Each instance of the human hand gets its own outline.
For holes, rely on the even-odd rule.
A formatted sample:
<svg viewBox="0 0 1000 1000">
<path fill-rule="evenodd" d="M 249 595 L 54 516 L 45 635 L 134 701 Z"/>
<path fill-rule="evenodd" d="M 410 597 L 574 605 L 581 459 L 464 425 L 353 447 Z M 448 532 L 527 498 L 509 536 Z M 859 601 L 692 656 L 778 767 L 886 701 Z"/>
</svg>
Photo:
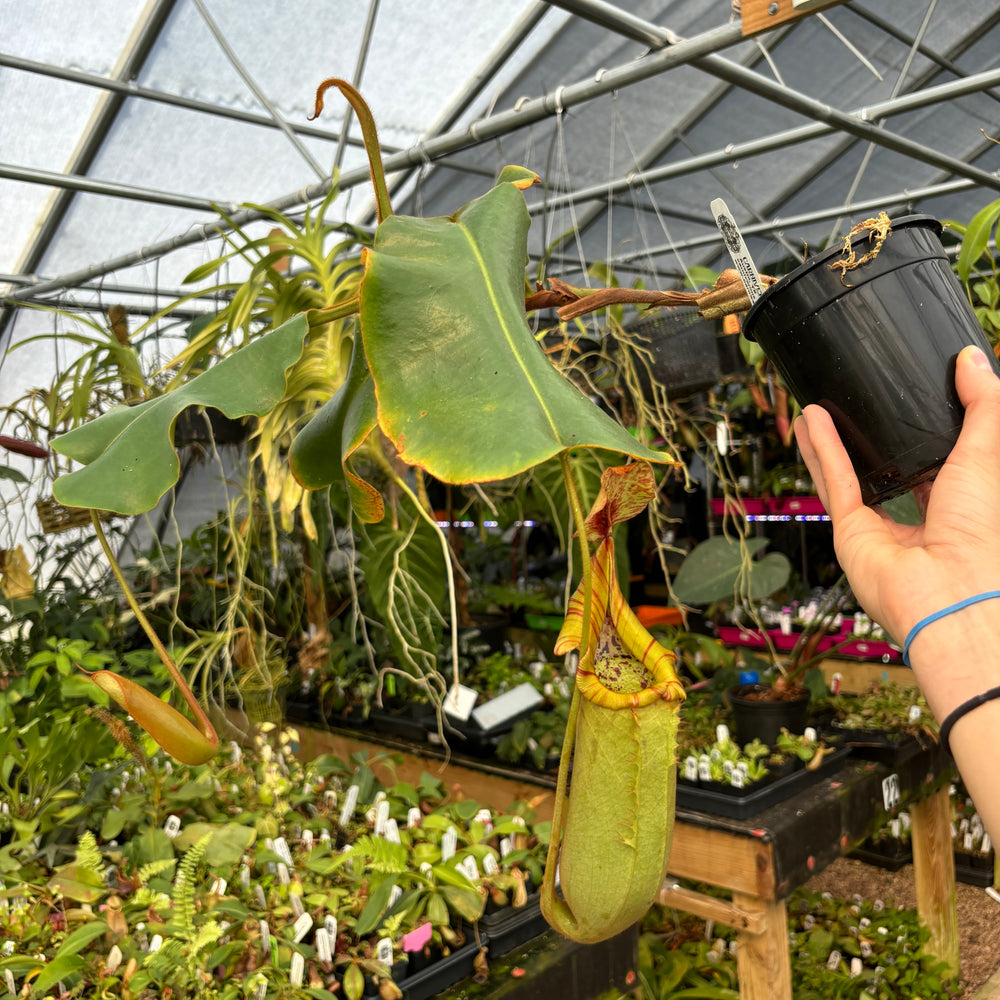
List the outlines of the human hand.
<svg viewBox="0 0 1000 1000">
<path fill-rule="evenodd" d="M 966 412 L 959 440 L 933 482 L 915 490 L 925 519 L 919 526 L 898 525 L 883 510 L 863 505 L 857 477 L 829 414 L 819 406 L 808 405 L 794 427 L 799 447 L 833 523 L 835 550 L 859 602 L 899 643 L 922 617 L 974 594 L 1000 588 L 1000 382 L 983 352 L 970 346 L 961 352 L 956 363 L 956 387 Z"/>
</svg>

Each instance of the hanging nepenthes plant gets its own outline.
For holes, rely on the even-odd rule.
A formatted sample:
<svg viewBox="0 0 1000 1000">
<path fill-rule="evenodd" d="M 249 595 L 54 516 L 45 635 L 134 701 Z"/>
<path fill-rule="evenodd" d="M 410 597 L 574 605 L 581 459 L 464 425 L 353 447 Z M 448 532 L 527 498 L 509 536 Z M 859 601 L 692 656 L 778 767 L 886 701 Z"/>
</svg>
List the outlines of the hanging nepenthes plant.
<svg viewBox="0 0 1000 1000">
<path fill-rule="evenodd" d="M 559 461 L 582 555 L 582 582 L 571 604 L 560 648 L 580 648 L 580 665 L 560 771 L 552 854 L 544 894 L 547 918 L 562 934 L 584 941 L 601 940 L 637 920 L 661 886 L 672 824 L 674 738 L 683 691 L 673 671 L 673 655 L 657 645 L 635 619 L 620 593 L 614 571 L 612 527 L 646 507 L 656 490 L 652 464 L 678 464 L 670 454 L 647 448 L 557 371 L 540 348 L 527 323 L 524 299 L 529 215 L 521 192 L 539 179 L 519 166 L 504 168 L 494 188 L 445 219 L 392 215 L 372 115 L 359 94 L 343 80 L 330 79 L 318 88 L 315 114 L 321 113 L 325 91 L 336 86 L 350 102 L 362 126 L 376 194 L 379 223 L 371 246 L 362 252 L 363 273 L 357 296 L 290 319 L 178 389 L 127 411 L 113 412 L 58 439 L 53 446 L 84 466 L 57 481 L 54 492 L 63 503 L 135 514 L 148 509 L 177 481 L 177 463 L 169 435 L 178 411 L 193 402 L 216 407 L 230 417 L 265 414 L 283 398 L 285 371 L 296 361 L 309 327 L 339 317 L 358 315 L 348 375 L 343 384 L 296 437 L 288 455 L 293 474 L 306 489 L 334 489 L 349 496 L 356 518 L 374 524 L 386 514 L 383 497 L 370 480 L 363 457 L 373 452 L 386 464 L 455 485 L 510 479 L 542 462 Z M 584 517 L 574 473 L 574 455 L 591 448 L 605 460 L 624 455 L 634 461 L 604 471 L 601 493 L 588 520 Z M 140 724 L 154 723 L 159 708 L 125 705 Z M 417 495 L 406 474 L 394 485 Z M 562 876 L 562 900 L 555 888 L 556 861 Z M 595 891 L 597 882 L 617 884 L 613 892 Z M 578 747 L 568 783 L 575 733 Z"/>
</svg>

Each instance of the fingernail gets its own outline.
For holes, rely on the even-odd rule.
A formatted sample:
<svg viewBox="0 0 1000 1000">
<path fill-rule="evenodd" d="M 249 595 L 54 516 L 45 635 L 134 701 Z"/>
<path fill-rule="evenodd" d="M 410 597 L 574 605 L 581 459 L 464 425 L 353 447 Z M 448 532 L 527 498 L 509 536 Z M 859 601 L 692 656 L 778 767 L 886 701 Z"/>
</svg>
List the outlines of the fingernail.
<svg viewBox="0 0 1000 1000">
<path fill-rule="evenodd" d="M 983 351 L 979 347 L 973 346 L 968 349 L 969 359 L 976 367 L 988 369 L 992 367 L 989 360 Z"/>
</svg>

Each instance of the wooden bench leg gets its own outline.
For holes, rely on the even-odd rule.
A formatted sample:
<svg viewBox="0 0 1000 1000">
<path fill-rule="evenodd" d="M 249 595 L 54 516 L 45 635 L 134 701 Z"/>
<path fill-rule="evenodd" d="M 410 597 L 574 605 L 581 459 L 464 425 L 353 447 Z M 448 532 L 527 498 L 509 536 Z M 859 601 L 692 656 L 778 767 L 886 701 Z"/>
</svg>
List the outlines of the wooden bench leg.
<svg viewBox="0 0 1000 1000">
<path fill-rule="evenodd" d="M 930 932 L 927 951 L 948 965 L 952 976 L 956 981 L 959 975 L 959 939 L 956 900 L 953 849 L 950 826 L 949 788 L 945 787 L 911 804 L 913 860 L 918 913 Z"/>
<path fill-rule="evenodd" d="M 745 912 L 763 914 L 763 932 L 756 934 L 738 930 L 737 968 L 739 977 L 741 1000 L 792 1000 L 791 973 L 788 932 L 787 908 L 784 900 L 768 901 L 757 897 L 733 893 L 733 904 Z"/>
</svg>

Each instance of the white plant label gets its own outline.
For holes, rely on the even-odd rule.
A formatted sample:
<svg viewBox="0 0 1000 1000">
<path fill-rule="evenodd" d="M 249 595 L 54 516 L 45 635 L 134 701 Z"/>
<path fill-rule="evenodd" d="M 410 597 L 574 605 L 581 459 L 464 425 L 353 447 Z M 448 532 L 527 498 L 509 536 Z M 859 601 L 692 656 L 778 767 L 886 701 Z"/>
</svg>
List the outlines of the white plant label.
<svg viewBox="0 0 1000 1000">
<path fill-rule="evenodd" d="M 357 785 L 351 785 L 347 790 L 339 818 L 339 825 L 341 828 L 346 827 L 353 817 L 358 798 L 359 790 Z"/>
<path fill-rule="evenodd" d="M 304 830 L 302 836 L 303 843 L 307 851 L 312 851 L 313 843 L 314 838 L 311 830 Z"/>
<path fill-rule="evenodd" d="M 397 822 L 392 817 L 386 820 L 383 833 L 386 840 L 391 843 L 400 844 L 401 840 Z"/>
<path fill-rule="evenodd" d="M 104 968 L 107 973 L 113 973 L 120 965 L 123 958 L 123 953 L 117 944 L 112 946 L 106 959 Z M 11 976 L 10 970 L 6 970 L 7 976 Z M 14 993 L 13 988 L 10 992 Z"/>
<path fill-rule="evenodd" d="M 300 943 L 313 927 L 313 919 L 309 913 L 302 913 L 295 921 L 293 925 L 293 942 Z"/>
<path fill-rule="evenodd" d="M 262 954 L 265 958 L 270 954 L 271 946 L 270 930 L 267 921 L 262 919 L 259 923 L 259 927 L 261 939 L 261 948 Z"/>
<path fill-rule="evenodd" d="M 377 960 L 391 967 L 393 963 L 393 951 L 392 940 L 386 936 L 378 941 L 376 947 L 376 956 Z"/>
<path fill-rule="evenodd" d="M 457 832 L 454 827 L 448 827 L 443 836 L 441 844 L 442 862 L 450 860 L 455 854 L 457 847 Z"/>
<path fill-rule="evenodd" d="M 301 897 L 298 893 L 293 892 L 289 894 L 289 902 L 294 915 L 296 918 L 302 915 L 305 911 L 305 909 Z"/>
<path fill-rule="evenodd" d="M 293 865 L 293 861 L 291 851 L 287 842 L 284 837 L 279 837 L 273 841 L 273 849 L 281 858 L 290 869 Z"/>
<path fill-rule="evenodd" d="M 284 862 L 277 862 L 277 874 L 278 880 L 281 885 L 288 885 L 290 881 L 290 875 L 288 867 L 286 866 Z"/>
<path fill-rule="evenodd" d="M 492 853 L 485 855 L 483 862 L 483 867 L 484 873 L 487 877 L 491 877 L 499 873 L 500 869 L 496 858 Z"/>
<path fill-rule="evenodd" d="M 227 880 L 218 876 L 213 883 L 210 890 L 210 894 L 221 896 L 225 894 L 227 887 Z"/>
<path fill-rule="evenodd" d="M 336 917 L 330 914 L 327 914 L 324 919 L 324 928 L 331 941 L 335 945 L 338 934 L 338 923 Z"/>
<path fill-rule="evenodd" d="M 163 829 L 168 838 L 173 839 L 178 835 L 181 829 L 181 821 L 179 817 L 174 814 L 170 814 L 167 818 L 164 823 Z"/>
<path fill-rule="evenodd" d="M 330 936 L 324 926 L 316 930 L 314 938 L 314 942 L 318 958 L 321 962 L 326 963 L 332 962 L 332 949 Z"/>
<path fill-rule="evenodd" d="M 471 882 L 479 881 L 480 875 L 475 858 L 470 855 L 465 860 L 464 865 L 465 873 Z"/>
<path fill-rule="evenodd" d="M 259 883 L 254 885 L 254 892 L 255 900 L 260 909 L 267 909 L 267 900 L 262 886 Z"/>
<path fill-rule="evenodd" d="M 698 759 L 692 755 L 690 755 L 685 759 L 684 772 L 685 779 L 689 781 L 694 781 L 698 779 Z"/>
<path fill-rule="evenodd" d="M 513 845 L 510 837 L 505 836 L 501 838 L 499 848 L 500 846 L 500 854 L 502 859 L 506 857 L 513 849 Z"/>
<path fill-rule="evenodd" d="M 402 896 L 402 890 L 400 886 L 396 885 L 391 890 L 389 898 L 389 909 L 391 910 L 396 904 Z"/>
<path fill-rule="evenodd" d="M 836 971 L 840 964 L 841 958 L 841 954 L 838 950 L 834 950 L 829 953 L 828 959 L 826 964 L 826 968 L 831 971 Z"/>
<path fill-rule="evenodd" d="M 303 955 L 299 952 L 294 952 L 291 958 L 289 974 L 289 980 L 292 986 L 302 986 L 305 967 Z"/>
<path fill-rule="evenodd" d="M 716 743 L 727 743 L 730 738 L 730 734 L 728 726 L 725 724 L 719 723 L 716 728 Z"/>
<path fill-rule="evenodd" d="M 893 773 L 884 778 L 882 782 L 883 803 L 886 811 L 890 811 L 900 804 L 901 798 L 901 793 L 900 780 L 898 774 Z"/>
<path fill-rule="evenodd" d="M 386 823 L 389 818 L 390 803 L 384 799 L 378 802 L 375 815 L 374 832 L 376 836 L 384 836 Z"/>
<path fill-rule="evenodd" d="M 421 824 L 422 816 L 421 810 L 415 806 L 409 809 L 407 815 L 407 828 L 410 829 L 417 827 Z"/>
</svg>

